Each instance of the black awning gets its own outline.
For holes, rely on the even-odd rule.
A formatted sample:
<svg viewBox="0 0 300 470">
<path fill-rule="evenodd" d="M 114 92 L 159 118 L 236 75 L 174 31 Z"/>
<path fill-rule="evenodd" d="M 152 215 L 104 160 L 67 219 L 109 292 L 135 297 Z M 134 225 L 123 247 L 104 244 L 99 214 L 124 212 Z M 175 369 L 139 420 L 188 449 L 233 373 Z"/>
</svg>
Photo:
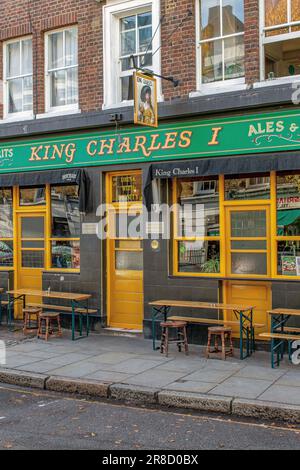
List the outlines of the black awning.
<svg viewBox="0 0 300 470">
<path fill-rule="evenodd" d="M 77 184 L 79 187 L 79 211 L 83 213 L 87 211 L 89 196 L 89 180 L 86 172 L 82 169 L 66 169 L 62 170 L 48 170 L 32 172 L 25 172 L 6 174 L 0 174 L 0 187 L 27 186 L 37 186 L 47 184 L 57 185 L 70 184 Z"/>
<path fill-rule="evenodd" d="M 281 152 L 270 154 L 249 155 L 226 157 L 203 158 L 203 159 L 173 161 L 157 163 L 150 165 L 144 189 L 145 203 L 149 211 L 152 202 L 152 180 L 159 179 L 194 177 L 224 175 L 232 175 L 270 172 L 271 171 L 300 170 L 300 152 Z"/>
</svg>

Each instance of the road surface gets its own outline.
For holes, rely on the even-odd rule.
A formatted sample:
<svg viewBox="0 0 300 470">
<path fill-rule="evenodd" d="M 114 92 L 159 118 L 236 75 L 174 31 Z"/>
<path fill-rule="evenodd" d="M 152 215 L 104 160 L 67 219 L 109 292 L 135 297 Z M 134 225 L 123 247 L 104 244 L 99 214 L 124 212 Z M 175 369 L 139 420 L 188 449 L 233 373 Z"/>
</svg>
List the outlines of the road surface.
<svg viewBox="0 0 300 470">
<path fill-rule="evenodd" d="M 169 411 L 132 407 L 120 404 L 79 399 L 42 391 L 25 389 L 0 384 L 0 449 L 51 449 L 138 450 L 169 450 L 236 449 L 300 449 L 300 427 L 277 423 L 259 422 L 229 418 L 220 416 Z"/>
</svg>

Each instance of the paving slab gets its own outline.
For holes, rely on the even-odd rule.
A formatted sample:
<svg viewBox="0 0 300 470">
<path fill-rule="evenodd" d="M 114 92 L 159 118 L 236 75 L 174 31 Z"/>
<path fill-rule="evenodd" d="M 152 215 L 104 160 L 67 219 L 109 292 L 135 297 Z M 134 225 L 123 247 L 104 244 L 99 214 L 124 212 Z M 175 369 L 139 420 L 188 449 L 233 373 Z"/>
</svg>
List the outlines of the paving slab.
<svg viewBox="0 0 300 470">
<path fill-rule="evenodd" d="M 31 372 L 44 373 L 51 371 L 55 369 L 55 365 L 52 363 L 45 361 L 40 361 L 35 363 L 22 365 L 17 367 L 18 370 L 23 371 Z"/>
<path fill-rule="evenodd" d="M 162 388 L 169 390 L 188 392 L 202 393 L 206 393 L 216 386 L 214 385 L 216 384 L 209 382 L 204 382 L 196 381 L 184 380 L 180 381 L 180 380 L 169 384 Z"/>
<path fill-rule="evenodd" d="M 294 371 L 287 372 L 281 376 L 279 380 L 277 380 L 276 385 L 296 386 L 300 387 L 300 366 L 296 366 L 298 367 L 297 372 L 296 370 Z"/>
<path fill-rule="evenodd" d="M 117 382 L 121 383 L 125 381 L 129 378 L 132 377 L 130 376 L 132 375 L 123 373 L 107 371 L 101 370 L 99 370 L 95 372 L 84 376 L 84 378 L 89 378 L 89 379 L 112 382 Z"/>
<path fill-rule="evenodd" d="M 285 374 L 285 370 L 275 369 L 270 368 L 268 369 L 261 367 L 257 366 L 247 365 L 235 373 L 235 376 L 238 377 L 250 378 L 268 380 L 276 380 L 280 378 L 281 376 Z M 299 380 L 299 384 L 300 386 L 300 382 Z"/>
<path fill-rule="evenodd" d="M 256 398 L 260 396 L 264 391 L 272 385 L 272 381 L 261 380 L 251 379 L 240 377 L 231 377 L 224 381 L 207 393 L 211 394 L 220 395 L 232 397 L 251 398 Z"/>
<path fill-rule="evenodd" d="M 222 382 L 226 379 L 233 375 L 234 371 L 232 370 L 223 371 L 218 369 L 213 369 L 207 366 L 205 366 L 205 367 L 190 374 L 185 377 L 186 380 L 194 381 L 209 382 L 218 383 Z"/>
<path fill-rule="evenodd" d="M 135 358 L 133 359 L 129 359 L 118 364 L 115 364 L 111 366 L 110 370 L 112 371 L 126 373 L 134 374 L 138 374 L 142 372 L 150 370 L 157 367 L 160 363 L 158 361 L 154 361 L 142 359 Z"/>
<path fill-rule="evenodd" d="M 260 400 L 296 405 L 300 405 L 300 387 L 280 385 L 275 384 L 270 387 L 263 393 L 259 397 Z"/>
<path fill-rule="evenodd" d="M 77 377 L 81 378 L 89 374 L 91 374 L 99 370 L 99 366 L 96 364 L 91 362 L 83 361 L 79 363 L 76 363 L 74 367 L 74 365 L 67 365 L 63 367 L 59 368 L 53 368 L 51 373 L 53 374 L 51 375 L 56 375 L 76 378 Z"/>
<path fill-rule="evenodd" d="M 137 356 L 136 354 L 132 353 L 112 352 L 107 352 L 107 351 L 101 354 L 97 354 L 91 357 L 91 361 L 96 362 L 100 361 L 98 362 L 115 365 L 113 364 L 118 364 L 127 360 L 136 358 Z"/>
<path fill-rule="evenodd" d="M 169 371 L 164 371 L 163 373 L 160 371 L 156 371 L 154 368 L 145 372 L 136 375 L 125 381 L 129 384 L 139 385 L 157 388 L 162 387 L 179 379 L 184 377 L 186 374 L 181 372 Z"/>
</svg>

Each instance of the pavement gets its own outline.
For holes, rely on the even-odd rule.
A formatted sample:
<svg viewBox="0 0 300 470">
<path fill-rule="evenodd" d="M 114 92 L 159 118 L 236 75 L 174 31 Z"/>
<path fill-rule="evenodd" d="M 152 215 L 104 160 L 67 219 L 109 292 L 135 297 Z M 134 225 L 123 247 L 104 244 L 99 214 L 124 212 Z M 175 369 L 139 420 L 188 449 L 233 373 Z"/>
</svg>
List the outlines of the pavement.
<svg viewBox="0 0 300 470">
<path fill-rule="evenodd" d="M 94 463 L 99 466 L 111 455 L 115 457 L 125 455 L 115 452 L 110 455 L 110 451 L 132 450 L 131 456 L 137 460 L 130 468 L 140 465 L 140 458 L 146 464 L 145 454 L 135 453 L 140 450 L 150 450 L 167 452 L 171 456 L 179 450 L 192 450 L 187 455 L 197 456 L 197 462 L 199 466 L 203 457 L 196 450 L 209 449 L 248 449 L 300 450 L 300 429 L 288 423 L 260 422 L 243 418 L 234 418 L 214 414 L 156 409 L 152 409 L 116 403 L 111 401 L 104 402 L 74 397 L 67 397 L 61 394 L 40 390 L 34 390 L 8 385 L 0 386 L 0 449 L 20 450 L 39 449 L 43 450 L 66 449 L 96 450 Z M 68 462 L 73 462 L 69 455 Z M 106 451 L 99 454 L 100 450 Z"/>
<path fill-rule="evenodd" d="M 7 344 L 7 357 L 6 364 L 0 365 L 0 382 L 32 387 L 59 392 L 72 393 L 133 403 L 207 411 L 233 415 L 283 420 L 300 424 L 300 367 L 284 361 L 278 369 L 270 368 L 270 353 L 258 351 L 244 361 L 239 361 L 239 351 L 235 350 L 235 356 L 224 361 L 217 359 L 205 359 L 203 347 L 191 345 L 189 357 L 172 348 L 168 358 L 156 351 L 152 351 L 152 342 L 141 337 L 114 336 L 103 334 L 93 334 L 87 338 L 72 342 L 70 338 L 70 332 L 65 331 L 63 338 L 54 338 L 47 342 L 33 338 L 24 338 L 21 334 L 8 332 L 6 327 L 0 327 L 0 338 Z"/>
</svg>

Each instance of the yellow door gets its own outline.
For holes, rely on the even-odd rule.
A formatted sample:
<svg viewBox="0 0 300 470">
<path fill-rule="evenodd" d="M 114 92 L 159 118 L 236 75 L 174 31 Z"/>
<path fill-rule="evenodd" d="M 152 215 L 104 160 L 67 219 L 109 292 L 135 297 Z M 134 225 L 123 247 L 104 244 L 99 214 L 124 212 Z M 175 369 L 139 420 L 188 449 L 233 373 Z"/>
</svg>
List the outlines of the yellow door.
<svg viewBox="0 0 300 470">
<path fill-rule="evenodd" d="M 269 282 L 263 280 L 270 277 L 270 210 L 269 206 L 258 205 L 256 206 L 245 205 L 241 206 L 226 207 L 226 276 L 234 279 L 224 282 L 224 299 L 226 303 L 230 303 L 255 306 L 254 313 L 254 322 L 265 324 L 264 330 L 269 329 L 267 310 L 271 309 L 271 286 Z"/>
<path fill-rule="evenodd" d="M 18 288 L 42 289 L 42 273 L 45 268 L 45 215 L 40 213 L 27 213 L 25 214 L 19 214 L 17 227 L 18 233 L 18 249 L 17 272 L 17 284 Z M 39 301 L 40 299 L 28 296 L 27 301 Z"/>
<path fill-rule="evenodd" d="M 108 269 L 107 296 L 108 327 L 142 331 L 143 324 L 143 238 L 136 233 L 129 233 L 130 227 L 135 225 L 136 216 L 141 219 L 141 172 L 122 172 L 109 174 L 107 180 L 108 199 L 112 208 L 109 220 L 109 235 L 107 243 L 107 265 Z"/>
<path fill-rule="evenodd" d="M 111 240 L 109 244 L 111 252 L 110 287 L 110 302 L 109 327 L 120 328 L 142 330 L 143 314 L 143 258 L 142 241 L 136 240 Z"/>
</svg>

